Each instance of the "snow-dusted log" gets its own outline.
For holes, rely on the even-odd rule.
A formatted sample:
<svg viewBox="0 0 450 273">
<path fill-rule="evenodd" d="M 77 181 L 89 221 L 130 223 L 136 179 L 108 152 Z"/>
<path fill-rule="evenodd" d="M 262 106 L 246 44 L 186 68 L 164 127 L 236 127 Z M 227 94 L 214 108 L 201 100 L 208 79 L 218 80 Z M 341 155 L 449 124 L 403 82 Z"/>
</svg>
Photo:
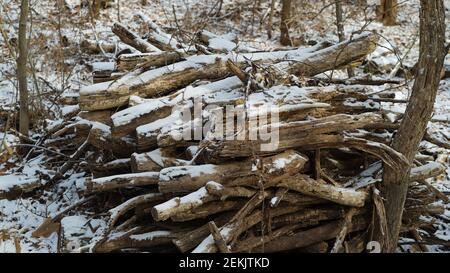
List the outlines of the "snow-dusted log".
<svg viewBox="0 0 450 273">
<path fill-rule="evenodd" d="M 86 186 L 86 191 L 89 193 L 97 192 L 106 191 L 127 187 L 136 187 L 150 185 L 154 185 L 158 183 L 159 179 L 159 172 L 145 172 L 141 173 L 137 173 L 117 175 L 99 178 L 89 179 L 85 182 Z"/>
<path fill-rule="evenodd" d="M 93 251 L 99 253 L 110 252 L 122 249 L 131 248 L 146 248 L 158 246 L 163 245 L 170 245 L 173 239 L 177 237 L 177 234 L 167 230 L 159 230 L 136 234 L 133 234 L 134 229 L 130 232 L 123 233 L 119 232 L 116 234 L 114 233 L 103 242 L 97 246 Z"/>
<path fill-rule="evenodd" d="M 110 127 L 104 124 L 97 122 L 89 122 L 85 120 L 77 124 L 82 127 L 88 126 L 88 133 L 84 132 L 85 133 L 81 132 L 81 135 L 88 134 L 88 138 L 87 140 L 89 144 L 97 148 L 104 150 L 109 150 L 122 157 L 127 157 L 137 150 L 136 149 L 135 140 L 132 138 L 127 136 L 120 138 L 112 138 L 111 129 Z"/>
<path fill-rule="evenodd" d="M 95 177 L 99 177 L 108 176 L 119 173 L 127 173 L 131 172 L 131 162 L 130 158 L 120 158 L 122 159 L 117 159 L 106 163 L 102 163 L 96 164 L 92 166 L 90 165 L 88 166 L 92 171 Z"/>
<path fill-rule="evenodd" d="M 278 145 L 274 151 L 267 151 L 261 150 L 261 142 L 256 142 L 233 140 L 212 143 L 208 142 L 205 156 L 211 158 L 215 158 L 215 161 L 220 161 L 231 158 L 251 156 L 252 154 L 263 155 L 270 153 L 279 152 L 288 149 L 297 148 L 303 150 L 313 150 L 325 148 L 352 148 L 358 150 L 363 151 L 379 158 L 385 163 L 394 168 L 398 168 L 404 164 L 408 164 L 404 156 L 388 146 L 384 144 L 357 138 L 348 137 L 339 133 L 337 134 L 321 134 L 306 136 L 300 139 L 294 137 L 290 139 L 280 139 Z M 249 149 L 253 145 L 254 149 Z"/>
<path fill-rule="evenodd" d="M 152 214 L 153 218 L 157 221 L 162 221 L 167 219 L 176 214 L 186 212 L 196 208 L 204 204 L 214 200 L 219 199 L 217 197 L 208 193 L 205 187 L 201 187 L 201 188 L 185 196 L 181 197 L 176 197 L 158 205 L 154 206 L 152 209 Z"/>
<path fill-rule="evenodd" d="M 181 159 L 176 158 L 173 151 L 169 149 L 160 148 L 150 152 L 144 153 L 133 153 L 131 156 L 131 168 L 133 172 L 158 171 L 167 167 L 180 166 L 188 165 L 189 161 Z"/>
<path fill-rule="evenodd" d="M 297 61 L 288 68 L 289 73 L 299 76 L 311 76 L 333 69 L 337 69 L 352 62 L 363 58 L 374 51 L 377 46 L 377 43 L 379 38 L 377 34 L 371 33 L 367 34 L 364 34 L 352 37 L 348 40 L 327 48 L 318 51 Z M 288 65 L 286 64 L 282 64 L 281 66 Z"/>
<path fill-rule="evenodd" d="M 112 28 L 112 32 L 118 36 L 122 42 L 129 45 L 143 53 L 152 52 L 157 52 L 162 51 L 140 37 L 135 33 L 129 30 L 127 27 L 120 23 L 115 23 Z"/>
<path fill-rule="evenodd" d="M 262 163 L 254 162 L 251 159 L 240 162 L 236 162 L 220 165 L 207 164 L 203 165 L 190 166 L 172 167 L 161 170 L 160 175 L 160 181 L 158 184 L 160 192 L 188 192 L 199 188 L 206 185 L 208 181 L 215 181 L 227 187 L 243 185 L 250 186 L 258 186 L 258 182 L 261 174 L 266 178 L 266 186 L 274 185 L 283 179 L 285 175 L 291 175 L 300 172 L 305 166 L 308 161 L 306 157 L 292 150 L 289 150 L 278 155 L 262 158 Z"/>
<path fill-rule="evenodd" d="M 170 51 L 182 49 L 183 50 L 188 51 L 191 49 L 186 45 L 181 42 L 177 41 L 177 40 L 174 36 L 169 34 L 164 31 L 154 22 L 147 16 L 141 12 L 138 12 L 134 15 L 138 17 L 148 26 L 149 31 L 146 35 L 146 39 L 152 44 L 164 51 Z"/>
<path fill-rule="evenodd" d="M 429 178 L 438 176 L 445 172 L 445 166 L 437 162 L 430 162 L 422 166 L 416 167 L 411 169 L 410 176 L 410 181 L 418 181 L 423 180 Z"/>
<path fill-rule="evenodd" d="M 226 201 L 214 201 L 210 202 L 198 207 L 186 212 L 181 212 L 171 217 L 171 220 L 175 222 L 182 222 L 189 221 L 197 219 L 204 219 L 213 215 L 220 213 L 239 210 L 245 203 L 245 201 L 239 200 L 228 200 Z"/>
<path fill-rule="evenodd" d="M 222 80 L 194 87 L 193 86 L 189 86 L 172 95 L 154 99 L 145 99 L 142 103 L 118 112 L 111 116 L 113 124 L 113 137 L 119 137 L 129 134 L 135 130 L 139 126 L 143 125 L 168 117 L 172 112 L 173 107 L 191 99 L 208 95 L 215 92 L 231 90 L 242 86 L 242 84 L 237 77 L 231 77 Z"/>
<path fill-rule="evenodd" d="M 322 180 L 315 180 L 306 175 L 299 175 L 288 177 L 278 184 L 278 186 L 287 188 L 291 190 L 299 192 L 303 194 L 317 197 L 331 201 L 335 203 L 348 206 L 363 207 L 368 196 L 367 192 L 350 189 L 343 188 L 328 184 Z"/>
<path fill-rule="evenodd" d="M 197 34 L 200 41 L 204 43 L 210 51 L 217 53 L 225 53 L 233 51 L 244 53 L 260 51 L 258 49 L 243 45 L 238 42 L 237 36 L 230 33 L 223 35 L 217 35 L 205 30 L 203 30 Z"/>
<path fill-rule="evenodd" d="M 0 199 L 14 199 L 23 194 L 31 191 L 42 186 L 44 184 L 37 178 L 33 178 L 24 176 L 12 175 L 5 175 L 0 177 Z"/>
<path fill-rule="evenodd" d="M 359 44 L 363 41 L 370 42 L 373 35 L 357 37 L 353 41 L 341 43 L 318 55 L 313 53 L 323 48 L 324 44 L 319 44 L 313 47 L 287 51 L 270 52 L 250 53 L 241 54 L 236 57 L 231 54 L 225 55 L 202 55 L 187 57 L 185 61 L 180 62 L 153 70 L 147 71 L 135 76 L 125 76 L 125 79 L 121 79 L 120 84 L 104 83 L 101 85 L 83 88 L 80 92 L 80 108 L 83 110 L 96 110 L 113 108 L 125 104 L 131 95 L 137 95 L 147 97 L 161 96 L 182 88 L 197 80 L 214 79 L 222 78 L 228 75 L 229 71 L 225 61 L 230 59 L 237 61 L 237 65 L 245 65 L 249 59 L 255 62 L 262 63 L 272 63 L 287 60 L 305 62 L 311 58 L 316 62 L 320 62 L 320 55 L 329 58 L 329 52 L 339 55 L 339 64 L 340 64 L 358 59 L 370 50 L 365 49 L 363 53 L 355 54 L 344 54 L 340 55 L 334 51 L 342 50 L 343 45 L 346 48 L 355 42 Z M 328 66 L 320 69 L 326 71 L 336 67 L 334 61 L 331 65 L 328 61 Z M 317 71 L 315 70 L 302 72 L 302 74 L 312 76 Z M 290 63 L 284 62 L 285 66 L 289 66 Z"/>
<path fill-rule="evenodd" d="M 82 111 L 77 115 L 83 119 L 90 121 L 102 123 L 108 126 L 112 125 L 111 117 L 112 111 L 108 110 L 102 110 L 98 111 Z"/>
<path fill-rule="evenodd" d="M 148 69 L 149 68 L 156 68 L 168 65 L 182 60 L 189 55 L 183 51 L 161 51 L 163 52 L 140 53 L 123 54 L 118 57 L 116 63 L 116 69 L 120 71 L 129 71 L 138 68 Z"/>
</svg>

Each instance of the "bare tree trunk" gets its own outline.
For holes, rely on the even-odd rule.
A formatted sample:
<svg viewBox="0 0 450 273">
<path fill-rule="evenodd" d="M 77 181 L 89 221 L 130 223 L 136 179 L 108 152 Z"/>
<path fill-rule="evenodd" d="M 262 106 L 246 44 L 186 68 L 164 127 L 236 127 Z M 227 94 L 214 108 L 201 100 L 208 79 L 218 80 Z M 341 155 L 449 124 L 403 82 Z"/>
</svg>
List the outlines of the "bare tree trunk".
<svg viewBox="0 0 450 273">
<path fill-rule="evenodd" d="M 292 45 L 291 40 L 289 36 L 289 28 L 291 17 L 291 6 L 292 1 L 290 0 L 283 0 L 282 3 L 281 20 L 280 33 L 281 31 L 280 42 L 283 45 L 288 46 Z"/>
<path fill-rule="evenodd" d="M 435 100 L 440 79 L 440 73 L 445 56 L 444 44 L 445 42 L 445 9 L 443 0 L 437 0 L 433 1 L 425 0 L 421 0 L 420 23 L 420 55 L 416 77 L 409 103 L 406 110 L 405 115 L 398 131 L 393 141 L 392 146 L 397 151 L 402 153 L 411 163 L 422 139 L 434 108 Z M 394 252 L 397 246 L 402 216 L 408 185 L 408 177 L 410 172 L 410 168 L 401 168 L 396 171 L 385 165 L 383 181 L 381 188 L 382 195 L 386 201 L 385 205 L 387 222 L 388 234 L 384 235 L 376 235 L 378 241 L 385 242 L 383 249 L 384 252 Z"/>
<path fill-rule="evenodd" d="M 336 12 L 336 23 L 339 40 L 341 42 L 345 40 L 344 28 L 343 21 L 343 12 L 341 0 L 337 0 L 335 4 Z M 347 70 L 348 75 L 349 77 L 353 77 L 354 76 L 354 72 L 352 68 L 350 66 Z"/>
<path fill-rule="evenodd" d="M 378 15 L 379 21 L 382 21 L 385 26 L 391 26 L 396 24 L 397 12 L 397 0 L 381 0 L 381 2 L 379 8 Z"/>
<path fill-rule="evenodd" d="M 118 22 L 121 22 L 121 18 L 120 5 L 120 0 L 117 0 L 117 18 Z"/>
<path fill-rule="evenodd" d="M 28 137 L 29 125 L 28 95 L 27 82 L 27 73 L 26 69 L 28 53 L 26 31 L 27 33 L 27 20 L 29 9 L 29 4 L 28 0 L 21 0 L 21 9 L 19 23 L 19 39 L 18 43 L 19 51 L 19 55 L 17 61 L 17 77 L 19 86 L 20 98 L 20 133 Z"/>
<path fill-rule="evenodd" d="M 275 0 L 271 0 L 270 12 L 269 14 L 267 30 L 268 39 L 272 39 L 272 35 L 273 21 L 273 17 L 275 5 Z"/>
</svg>

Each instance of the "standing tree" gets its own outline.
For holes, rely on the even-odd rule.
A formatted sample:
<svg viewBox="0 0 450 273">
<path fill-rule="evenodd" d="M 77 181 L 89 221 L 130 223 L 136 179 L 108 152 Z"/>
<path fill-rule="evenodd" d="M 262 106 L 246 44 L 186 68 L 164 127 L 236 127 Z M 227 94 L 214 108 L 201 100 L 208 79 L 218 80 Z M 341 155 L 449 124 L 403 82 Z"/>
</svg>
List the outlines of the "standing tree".
<svg viewBox="0 0 450 273">
<path fill-rule="evenodd" d="M 21 8 L 19 22 L 19 26 L 18 49 L 19 55 L 17 59 L 17 75 L 20 97 L 20 133 L 28 137 L 29 125 L 29 117 L 28 100 L 27 77 L 27 68 L 28 47 L 26 34 L 27 30 L 27 19 L 29 11 L 29 4 L 28 0 L 21 0 Z"/>
<path fill-rule="evenodd" d="M 345 39 L 344 27 L 343 20 L 343 12 L 341 0 L 337 0 L 335 4 L 336 23 L 338 36 L 340 42 L 344 41 Z M 352 68 L 350 67 L 348 67 L 347 72 L 349 77 L 353 77 L 354 76 L 354 72 Z"/>
<path fill-rule="evenodd" d="M 379 6 L 377 11 L 378 15 L 378 20 L 382 22 L 383 22 L 383 24 L 387 26 L 391 26 L 396 24 L 397 12 L 397 0 L 381 0 L 380 6 Z"/>
<path fill-rule="evenodd" d="M 289 29 L 291 18 L 291 6 L 292 1 L 290 0 L 283 0 L 282 3 L 281 19 L 280 32 L 281 32 L 280 39 L 280 43 L 285 46 L 289 46 L 293 44 L 291 44 L 291 40 L 289 36 Z"/>
<path fill-rule="evenodd" d="M 412 163 L 421 141 L 423 137 L 432 114 L 439 84 L 441 71 L 446 53 L 444 48 L 445 38 L 445 8 L 443 0 L 421 0 L 420 21 L 420 55 L 414 84 L 409 102 L 403 119 L 399 129 L 393 141 L 392 146 L 394 149 L 401 153 Z M 378 234 L 376 236 L 379 242 L 385 242 L 383 249 L 384 252 L 394 252 L 397 246 L 402 217 L 408 186 L 408 178 L 410 171 L 410 167 L 397 170 L 385 166 L 384 170 L 383 184 L 380 186 L 382 195 L 385 200 L 387 227 L 388 234 L 384 235 Z"/>
</svg>

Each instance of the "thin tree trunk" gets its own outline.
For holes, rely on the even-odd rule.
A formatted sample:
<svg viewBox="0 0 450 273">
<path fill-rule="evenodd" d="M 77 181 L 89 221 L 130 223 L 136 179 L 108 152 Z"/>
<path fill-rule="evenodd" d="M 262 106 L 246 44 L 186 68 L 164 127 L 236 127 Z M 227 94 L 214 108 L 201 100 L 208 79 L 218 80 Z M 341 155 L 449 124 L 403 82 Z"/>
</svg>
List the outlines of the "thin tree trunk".
<svg viewBox="0 0 450 273">
<path fill-rule="evenodd" d="M 336 11 L 336 22 L 338 37 L 340 42 L 344 41 L 345 39 L 344 29 L 343 20 L 343 12 L 341 0 L 337 0 L 335 5 Z M 350 67 L 347 68 L 348 77 L 352 77 L 354 76 L 354 72 L 352 68 Z"/>
<path fill-rule="evenodd" d="M 443 0 L 421 0 L 420 21 L 420 55 L 416 77 L 411 96 L 410 101 L 405 112 L 405 116 L 393 141 L 392 147 L 403 154 L 411 163 L 413 160 L 432 114 L 440 78 L 440 73 L 445 56 L 444 44 L 445 42 L 445 9 Z M 401 168 L 395 172 L 391 167 L 385 166 L 383 181 L 381 188 L 381 193 L 385 200 L 386 216 L 388 229 L 388 233 L 384 235 L 377 234 L 378 240 L 386 242 L 383 248 L 383 252 L 394 252 L 396 249 L 407 190 L 410 168 Z"/>
<path fill-rule="evenodd" d="M 397 12 L 397 4 L 398 6 L 397 0 L 381 0 L 381 3 L 379 7 L 380 8 L 378 16 L 379 16 L 379 20 L 382 21 L 385 26 L 391 26 L 396 24 Z"/>
<path fill-rule="evenodd" d="M 290 0 L 284 0 L 282 1 L 281 22 L 280 30 L 281 34 L 280 39 L 280 43 L 285 46 L 289 46 L 292 45 L 291 40 L 289 36 L 289 28 L 291 17 L 291 6 L 292 1 Z"/>
<path fill-rule="evenodd" d="M 269 14 L 267 30 L 268 39 L 272 39 L 272 35 L 273 21 L 273 17 L 275 5 L 275 0 L 271 0 L 270 12 Z"/>
<path fill-rule="evenodd" d="M 21 9 L 19 23 L 19 39 L 18 43 L 19 51 L 19 56 L 17 60 L 17 77 L 19 86 L 20 98 L 20 133 L 28 137 L 29 125 L 28 95 L 27 82 L 27 75 L 26 66 L 28 53 L 26 31 L 27 33 L 27 20 L 29 9 L 29 4 L 28 0 L 21 0 Z"/>
</svg>

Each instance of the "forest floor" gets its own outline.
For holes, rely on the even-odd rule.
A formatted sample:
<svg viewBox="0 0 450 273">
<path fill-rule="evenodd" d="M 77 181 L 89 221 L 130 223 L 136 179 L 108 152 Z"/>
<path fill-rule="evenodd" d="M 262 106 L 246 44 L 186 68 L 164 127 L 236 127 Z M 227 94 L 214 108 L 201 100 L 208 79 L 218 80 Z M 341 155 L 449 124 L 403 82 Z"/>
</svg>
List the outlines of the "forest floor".
<svg viewBox="0 0 450 273">
<path fill-rule="evenodd" d="M 282 47 L 279 43 L 279 12 L 281 5 L 277 2 L 273 25 L 272 38 L 268 38 L 267 18 L 270 1 L 263 1 L 259 9 L 252 9 L 254 0 L 238 1 L 225 0 L 220 15 L 212 16 L 217 8 L 215 0 L 167 0 L 151 1 L 143 7 L 140 0 L 121 1 L 120 10 L 114 0 L 110 7 L 101 11 L 99 18 L 93 21 L 89 19 L 88 9 L 80 6 L 80 0 L 66 0 L 67 6 L 58 8 L 54 1 L 33 0 L 31 4 L 32 10 L 32 26 L 30 48 L 30 62 L 33 66 L 29 84 L 31 92 L 33 128 L 31 138 L 38 139 L 50 128 L 62 122 L 65 116 L 77 110 L 77 106 L 67 106 L 56 103 L 57 98 L 78 92 L 82 86 L 91 84 L 91 64 L 97 62 L 114 62 L 114 54 L 86 54 L 80 47 L 81 40 L 88 39 L 117 43 L 118 39 L 111 31 L 112 23 L 119 21 L 143 35 L 143 29 L 133 16 L 137 11 L 142 12 L 162 26 L 181 27 L 192 32 L 204 28 L 217 34 L 236 33 L 240 40 L 262 50 L 271 50 Z M 57 252 L 58 236 L 55 232 L 49 238 L 34 238 L 31 233 L 48 217 L 52 216 L 79 200 L 78 190 L 83 187 L 85 179 L 89 174 L 74 169 L 52 190 L 40 192 L 39 197 L 32 196 L 15 200 L 0 200 L 0 252 Z M 385 27 L 375 20 L 375 1 L 368 1 L 369 7 L 365 10 L 349 5 L 344 5 L 345 18 L 344 22 L 346 37 L 361 29 L 376 30 L 382 37 L 376 51 L 368 57 L 379 65 L 376 77 L 387 78 L 390 72 L 400 59 L 404 66 L 412 67 L 418 58 L 419 0 L 402 1 L 399 9 L 398 26 Z M 13 44 L 18 32 L 18 1 L 2 0 L 1 4 L 0 39 L 0 112 L 16 111 L 17 107 L 17 82 L 15 78 L 15 50 L 7 46 Z M 325 1 L 298 0 L 298 4 L 292 12 L 294 21 L 290 34 L 296 46 L 305 45 L 312 42 L 328 41 L 338 42 L 334 18 L 334 8 Z M 30 179 L 47 179 L 55 173 L 44 155 L 26 160 L 15 154 L 0 160 L 0 190 L 9 184 Z M 77 234 L 85 244 L 100 234 L 106 223 L 102 215 L 83 215 L 76 212 L 63 219 L 66 234 Z M 435 113 L 429 127 L 450 140 L 450 78 L 441 81 L 435 106 Z M 446 194 L 450 194 L 450 151 L 424 141 L 421 146 L 448 168 L 445 174 L 429 182 Z M 450 243 L 450 203 L 437 225 L 435 236 Z M 19 144 L 19 139 L 12 131 L 5 128 L 6 120 L 0 115 L 0 139 L 4 144 L 0 150 Z M 406 99 L 411 90 L 412 82 L 408 82 L 397 94 L 397 99 Z M 388 103 L 383 103 L 384 108 L 399 112 L 404 111 L 404 105 Z M 450 19 L 450 0 L 445 0 L 446 17 Z M 449 251 L 441 246 L 430 246 L 430 251 Z M 406 244 L 402 244 L 398 251 L 414 251 Z M 345 71 L 338 71 L 333 77 L 346 77 Z M 450 24 L 447 24 L 446 37 L 450 41 Z M 446 65 L 450 65 L 450 56 L 446 57 Z M 357 70 L 358 76 L 366 72 Z M 401 238 L 405 242 L 411 239 Z M 89 228 L 85 225 L 89 221 Z"/>
</svg>

